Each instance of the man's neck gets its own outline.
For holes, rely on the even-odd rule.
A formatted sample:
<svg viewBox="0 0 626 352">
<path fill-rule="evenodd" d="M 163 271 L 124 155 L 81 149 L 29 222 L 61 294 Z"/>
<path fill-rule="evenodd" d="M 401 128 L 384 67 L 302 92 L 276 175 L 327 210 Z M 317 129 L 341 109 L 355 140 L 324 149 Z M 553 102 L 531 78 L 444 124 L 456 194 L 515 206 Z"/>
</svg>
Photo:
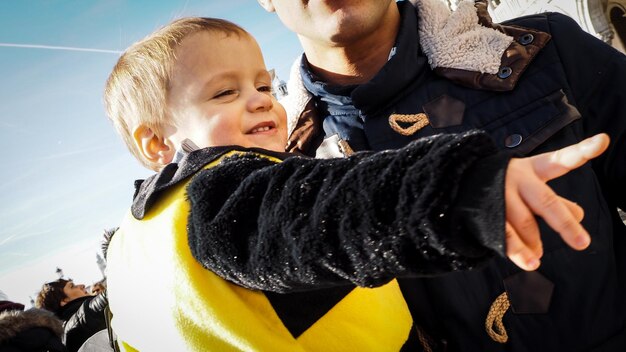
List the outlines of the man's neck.
<svg viewBox="0 0 626 352">
<path fill-rule="evenodd" d="M 400 24 L 400 13 L 396 11 L 388 17 L 378 30 L 356 41 L 348 43 L 324 43 L 310 40 L 301 36 L 300 40 L 306 54 L 307 60 L 315 74 L 325 82 L 335 85 L 350 85 L 366 83 L 373 78 L 388 60 L 390 52 L 394 45 Z"/>
</svg>

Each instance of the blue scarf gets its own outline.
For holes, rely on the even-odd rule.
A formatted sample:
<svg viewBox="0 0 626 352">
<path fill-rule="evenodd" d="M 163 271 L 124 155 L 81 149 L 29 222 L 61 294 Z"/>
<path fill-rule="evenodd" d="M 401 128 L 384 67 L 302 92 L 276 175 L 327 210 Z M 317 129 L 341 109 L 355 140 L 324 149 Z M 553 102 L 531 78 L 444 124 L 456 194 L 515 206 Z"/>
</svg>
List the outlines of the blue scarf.
<svg viewBox="0 0 626 352">
<path fill-rule="evenodd" d="M 326 138 L 337 134 L 340 139 L 346 140 L 353 150 L 367 150 L 369 147 L 364 132 L 364 121 L 361 115 L 361 111 L 354 106 L 351 96 L 352 91 L 357 87 L 356 85 L 342 86 L 332 86 L 319 80 L 312 72 L 306 60 L 302 60 L 300 71 L 305 88 L 316 97 L 317 109 L 319 113 L 323 118 L 323 128 Z"/>
</svg>

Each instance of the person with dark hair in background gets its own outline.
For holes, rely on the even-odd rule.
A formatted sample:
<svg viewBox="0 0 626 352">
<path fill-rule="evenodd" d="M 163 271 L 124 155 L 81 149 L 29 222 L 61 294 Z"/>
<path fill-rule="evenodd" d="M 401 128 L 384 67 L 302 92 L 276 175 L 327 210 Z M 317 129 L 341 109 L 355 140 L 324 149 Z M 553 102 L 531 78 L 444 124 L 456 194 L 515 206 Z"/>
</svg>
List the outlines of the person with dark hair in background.
<svg viewBox="0 0 626 352">
<path fill-rule="evenodd" d="M 44 309 L 32 308 L 24 311 L 24 305 L 10 301 L 2 295 L 0 295 L 0 352 L 38 352 L 42 351 L 57 352 L 65 352 L 66 349 L 61 340 L 63 333 L 62 322 L 52 313 Z"/>
<path fill-rule="evenodd" d="M 84 285 L 75 285 L 72 280 L 60 279 L 44 284 L 36 300 L 36 306 L 54 312 L 58 317 L 64 321 L 63 325 L 64 331 L 63 340 L 69 352 L 76 352 L 86 340 L 94 334 L 102 330 L 107 329 L 104 311 L 108 303 L 108 301 L 105 293 L 100 294 L 93 296 L 88 293 Z"/>
</svg>

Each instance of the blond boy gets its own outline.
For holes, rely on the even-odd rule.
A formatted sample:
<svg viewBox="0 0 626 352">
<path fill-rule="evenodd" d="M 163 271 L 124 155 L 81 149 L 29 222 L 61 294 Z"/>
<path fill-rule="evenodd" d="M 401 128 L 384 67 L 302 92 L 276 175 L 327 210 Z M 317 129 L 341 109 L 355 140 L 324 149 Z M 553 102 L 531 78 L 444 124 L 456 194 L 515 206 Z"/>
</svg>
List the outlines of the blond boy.
<svg viewBox="0 0 626 352">
<path fill-rule="evenodd" d="M 539 264 L 541 242 L 536 231 L 510 232 L 505 247 L 505 205 L 510 206 L 510 194 L 523 195 L 525 189 L 546 191 L 545 181 L 566 172 L 600 153 L 607 145 L 606 137 L 531 159 L 512 159 L 497 153 L 490 139 L 483 134 L 443 135 L 416 142 L 401 150 L 376 154 L 364 153 L 344 159 L 315 160 L 282 153 L 288 136 L 284 109 L 271 95 L 271 83 L 259 47 L 249 33 L 227 21 L 204 18 L 179 19 L 131 47 L 123 54 L 108 80 L 105 95 L 108 114 L 132 153 L 146 166 L 159 172 L 138 185 L 131 210 L 109 244 L 107 275 L 113 326 L 123 349 L 149 351 L 257 350 L 261 351 L 344 350 L 373 351 L 430 348 L 427 336 L 414 323 L 394 277 L 434 274 L 474 268 L 495 254 L 506 254 L 521 267 L 534 270 Z M 529 214 L 580 221 L 583 210 L 557 197 L 560 212 L 527 207 Z M 578 250 L 587 246 L 588 238 L 580 225 L 561 231 L 562 237 Z M 521 182 L 504 174 L 513 167 L 536 177 Z M 190 152 L 189 144 L 199 148 Z"/>
</svg>

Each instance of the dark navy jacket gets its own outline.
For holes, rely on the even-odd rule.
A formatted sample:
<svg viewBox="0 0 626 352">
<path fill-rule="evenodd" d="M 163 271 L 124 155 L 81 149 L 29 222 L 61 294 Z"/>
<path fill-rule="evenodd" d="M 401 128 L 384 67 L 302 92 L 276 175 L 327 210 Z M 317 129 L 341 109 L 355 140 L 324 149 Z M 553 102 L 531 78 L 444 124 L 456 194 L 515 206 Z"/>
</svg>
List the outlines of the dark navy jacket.
<svg viewBox="0 0 626 352">
<path fill-rule="evenodd" d="M 545 14 L 523 17 L 495 27 L 514 37 L 513 46 L 530 48 L 526 52 L 513 49 L 503 54 L 503 66 L 498 74 L 488 76 L 460 70 L 431 69 L 419 45 L 416 17 L 408 4 L 398 3 L 402 10 L 402 26 L 397 39 L 398 52 L 370 82 L 355 88 L 351 95 L 355 107 L 362 112 L 364 132 L 371 150 L 400 148 L 415 139 L 443 132 L 459 132 L 477 128 L 488 132 L 502 150 L 507 150 L 515 156 L 528 156 L 565 147 L 600 132 L 608 133 L 612 139 L 608 151 L 592 162 L 548 184 L 559 194 L 581 205 L 585 211 L 583 225 L 593 237 L 590 247 L 580 252 L 571 249 L 544 223 L 540 221 L 544 252 L 541 267 L 534 273 L 525 273 L 506 258 L 497 257 L 485 268 L 430 278 L 405 280 L 401 283 L 416 322 L 451 351 L 626 351 L 626 229 L 618 215 L 617 208 L 626 209 L 626 56 L 581 30 L 572 19 L 560 14 Z M 323 137 L 313 98 L 291 135 L 290 146 L 306 154 L 315 155 Z M 506 291 L 512 308 L 504 315 L 503 322 L 509 338 L 507 343 L 494 342 L 485 331 L 485 321 L 494 300 Z M 401 135 L 390 127 L 389 115 L 426 113 L 430 124 L 409 137 Z"/>
</svg>

